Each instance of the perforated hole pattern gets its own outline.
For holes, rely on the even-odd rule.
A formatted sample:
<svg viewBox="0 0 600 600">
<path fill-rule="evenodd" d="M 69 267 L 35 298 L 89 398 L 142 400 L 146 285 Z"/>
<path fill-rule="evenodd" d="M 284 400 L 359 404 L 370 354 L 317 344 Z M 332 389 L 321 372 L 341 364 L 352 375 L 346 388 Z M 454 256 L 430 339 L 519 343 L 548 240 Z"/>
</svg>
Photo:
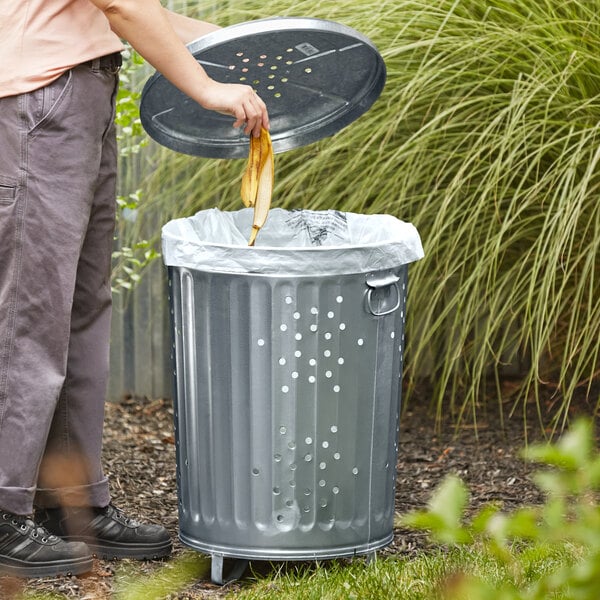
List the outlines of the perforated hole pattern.
<svg viewBox="0 0 600 600">
<path fill-rule="evenodd" d="M 289 47 L 282 53 L 270 56 L 264 53 L 250 56 L 243 50 L 236 52 L 228 67 L 230 71 L 238 72 L 237 80 L 241 83 L 253 86 L 256 92 L 261 85 L 261 96 L 268 95 L 273 98 L 277 99 L 282 97 L 285 86 L 289 81 L 289 69 L 294 63 L 295 54 L 305 58 L 318 51 L 309 44 L 302 44 L 295 47 Z M 302 69 L 302 76 L 309 76 L 313 71 L 312 67 L 307 66 Z"/>
<path fill-rule="evenodd" d="M 324 324 L 340 317 L 339 311 L 343 308 L 344 299 L 342 295 L 335 296 L 331 306 L 322 312 L 324 319 L 318 320 L 321 311 L 315 306 L 302 310 L 295 305 L 295 299 L 287 294 L 283 299 L 289 321 L 280 323 L 278 328 L 282 335 L 289 336 L 297 341 L 302 340 L 303 335 L 297 330 L 310 331 L 310 335 L 322 336 L 322 340 L 331 346 L 323 350 L 322 357 L 312 356 L 304 356 L 301 350 L 295 348 L 293 356 L 297 359 L 304 358 L 301 362 L 289 360 L 284 356 L 274 357 L 276 368 L 280 368 L 285 384 L 280 388 L 284 398 L 301 379 L 315 385 L 319 376 L 330 382 L 331 390 L 337 395 L 343 390 L 338 371 L 346 362 L 343 356 L 335 356 L 334 353 L 347 346 L 347 337 L 351 339 L 355 349 L 360 352 L 366 350 L 367 339 L 362 331 L 360 337 L 349 330 L 343 322 L 334 327 Z M 331 504 L 330 500 L 340 493 L 340 486 L 334 477 L 328 478 L 328 470 L 331 466 L 335 474 L 335 463 L 342 459 L 342 455 L 336 448 L 335 438 L 338 433 L 338 424 L 330 424 L 328 428 L 330 435 L 329 439 L 315 440 L 313 436 L 296 432 L 303 437 L 299 449 L 299 459 L 307 465 L 317 460 L 317 451 L 319 456 L 319 463 L 314 466 L 322 475 L 316 482 L 316 489 L 304 488 L 301 497 L 314 497 L 315 507 L 325 509 Z M 294 492 L 296 482 L 293 475 L 297 468 L 296 463 L 290 463 L 289 469 L 292 476 L 283 488 L 279 485 L 273 487 L 272 493 L 274 497 L 287 496 L 283 504 L 289 509 L 295 507 Z M 279 447 L 287 446 L 289 450 L 296 450 L 296 441 L 284 439 L 293 433 L 286 425 L 280 424 L 279 433 L 283 440 Z M 273 456 L 274 463 L 284 468 L 281 454 L 277 452 Z M 267 343 L 264 337 L 254 340 L 258 348 L 264 348 Z M 277 512 L 276 521 L 283 526 L 286 521 L 286 516 Z M 356 465 L 351 465 L 349 470 L 354 477 L 358 477 L 360 471 Z M 300 508 L 305 514 L 312 511 L 311 505 L 301 503 Z M 252 474 L 258 477 L 260 470 L 254 467 Z M 395 331 L 389 333 L 391 339 L 396 338 Z M 405 315 L 403 310 L 400 317 L 404 323 Z M 398 348 L 402 354 L 402 339 Z"/>
</svg>

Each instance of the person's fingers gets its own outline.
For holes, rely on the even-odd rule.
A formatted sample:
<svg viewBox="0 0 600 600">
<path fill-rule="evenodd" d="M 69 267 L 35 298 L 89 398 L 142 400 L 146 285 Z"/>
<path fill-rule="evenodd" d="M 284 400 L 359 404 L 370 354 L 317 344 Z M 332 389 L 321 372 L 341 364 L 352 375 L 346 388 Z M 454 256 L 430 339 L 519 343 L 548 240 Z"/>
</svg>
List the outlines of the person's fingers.
<svg viewBox="0 0 600 600">
<path fill-rule="evenodd" d="M 254 137 L 259 137 L 261 132 L 262 124 L 262 112 L 256 107 L 252 105 L 248 110 L 247 113 L 248 118 L 246 127 L 245 132 L 248 135 L 254 135 Z"/>
<path fill-rule="evenodd" d="M 234 128 L 238 128 L 246 124 L 246 113 L 242 106 L 234 110 L 233 115 L 235 118 L 233 125 Z"/>
<path fill-rule="evenodd" d="M 270 126 L 268 111 L 266 105 L 262 99 L 256 94 L 256 100 L 260 109 L 261 113 L 261 126 L 268 130 L 269 130 Z"/>
<path fill-rule="evenodd" d="M 256 137 L 260 137 L 260 132 L 263 127 L 268 130 L 269 128 L 269 123 L 267 107 L 262 99 L 256 94 L 256 93 L 255 92 L 249 102 L 249 107 L 247 110 L 248 123 L 245 133 L 254 135 Z"/>
<path fill-rule="evenodd" d="M 237 128 L 243 126 L 245 135 L 253 135 L 259 138 L 261 128 L 269 129 L 269 119 L 266 105 L 253 89 L 248 86 L 244 86 L 244 92 L 239 98 L 237 103 L 232 107 L 231 112 L 235 119 L 233 127 Z"/>
</svg>

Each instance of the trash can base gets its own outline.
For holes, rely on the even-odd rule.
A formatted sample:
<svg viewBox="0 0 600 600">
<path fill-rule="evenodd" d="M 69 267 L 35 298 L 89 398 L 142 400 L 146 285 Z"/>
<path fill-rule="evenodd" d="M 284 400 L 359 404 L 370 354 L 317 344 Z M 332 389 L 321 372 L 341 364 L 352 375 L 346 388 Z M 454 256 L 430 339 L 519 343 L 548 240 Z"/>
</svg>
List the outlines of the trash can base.
<svg viewBox="0 0 600 600">
<path fill-rule="evenodd" d="M 219 554 L 211 554 L 211 581 L 217 585 L 223 585 L 238 580 L 242 576 L 248 565 L 249 560 L 241 559 L 234 559 L 233 565 L 225 577 L 224 574 L 224 556 Z"/>
<path fill-rule="evenodd" d="M 249 560 L 280 561 L 325 560 L 366 555 L 369 560 L 373 558 L 376 550 L 382 549 L 393 541 L 393 532 L 382 539 L 363 544 L 325 548 L 310 548 L 300 549 L 278 548 L 245 548 L 238 546 L 229 547 L 204 543 L 190 538 L 180 531 L 179 538 L 182 543 L 192 549 L 214 557 Z"/>
</svg>

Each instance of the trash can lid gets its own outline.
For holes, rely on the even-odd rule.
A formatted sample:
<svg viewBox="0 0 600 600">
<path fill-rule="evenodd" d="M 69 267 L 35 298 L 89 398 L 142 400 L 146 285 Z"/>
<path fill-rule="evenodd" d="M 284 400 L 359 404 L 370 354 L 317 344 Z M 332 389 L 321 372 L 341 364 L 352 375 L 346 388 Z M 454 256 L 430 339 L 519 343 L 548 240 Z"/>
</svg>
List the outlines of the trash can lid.
<svg viewBox="0 0 600 600">
<path fill-rule="evenodd" d="M 277 17 L 236 24 L 213 32 L 187 45 L 188 49 L 213 79 L 227 83 L 242 83 L 251 85 L 265 102 L 269 111 L 273 149 L 277 153 L 308 144 L 335 133 L 367 111 L 380 94 L 385 84 L 386 72 L 384 61 L 371 41 L 350 27 L 331 21 L 311 18 Z M 203 108 L 179 90 L 157 71 L 146 83 L 142 93 L 140 111 L 143 126 L 150 136 L 163 145 L 181 153 L 214 158 L 242 158 L 248 156 L 248 139 L 243 130 L 232 128 L 232 118 Z"/>
</svg>

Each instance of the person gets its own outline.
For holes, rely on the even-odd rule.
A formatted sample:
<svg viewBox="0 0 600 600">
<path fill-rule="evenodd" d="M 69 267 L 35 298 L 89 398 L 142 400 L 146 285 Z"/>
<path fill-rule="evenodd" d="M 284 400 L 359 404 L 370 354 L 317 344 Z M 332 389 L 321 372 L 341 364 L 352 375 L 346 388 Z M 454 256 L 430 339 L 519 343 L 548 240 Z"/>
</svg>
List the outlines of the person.
<svg viewBox="0 0 600 600">
<path fill-rule="evenodd" d="M 110 264 L 115 218 L 116 141 L 114 119 L 117 81 L 124 39 L 173 84 L 205 108 L 232 116 L 232 125 L 255 137 L 269 125 L 267 107 L 250 86 L 219 83 L 208 76 L 184 45 L 217 27 L 168 11 L 156 0 L 0 0 L 0 402 L 0 572 L 27 578 L 84 573 L 92 567 L 92 556 L 143 559 L 168 556 L 172 546 L 169 534 L 159 525 L 139 523 L 111 504 L 109 483 L 101 464 L 103 409 L 108 373 L 108 354 L 111 305 Z"/>
</svg>

